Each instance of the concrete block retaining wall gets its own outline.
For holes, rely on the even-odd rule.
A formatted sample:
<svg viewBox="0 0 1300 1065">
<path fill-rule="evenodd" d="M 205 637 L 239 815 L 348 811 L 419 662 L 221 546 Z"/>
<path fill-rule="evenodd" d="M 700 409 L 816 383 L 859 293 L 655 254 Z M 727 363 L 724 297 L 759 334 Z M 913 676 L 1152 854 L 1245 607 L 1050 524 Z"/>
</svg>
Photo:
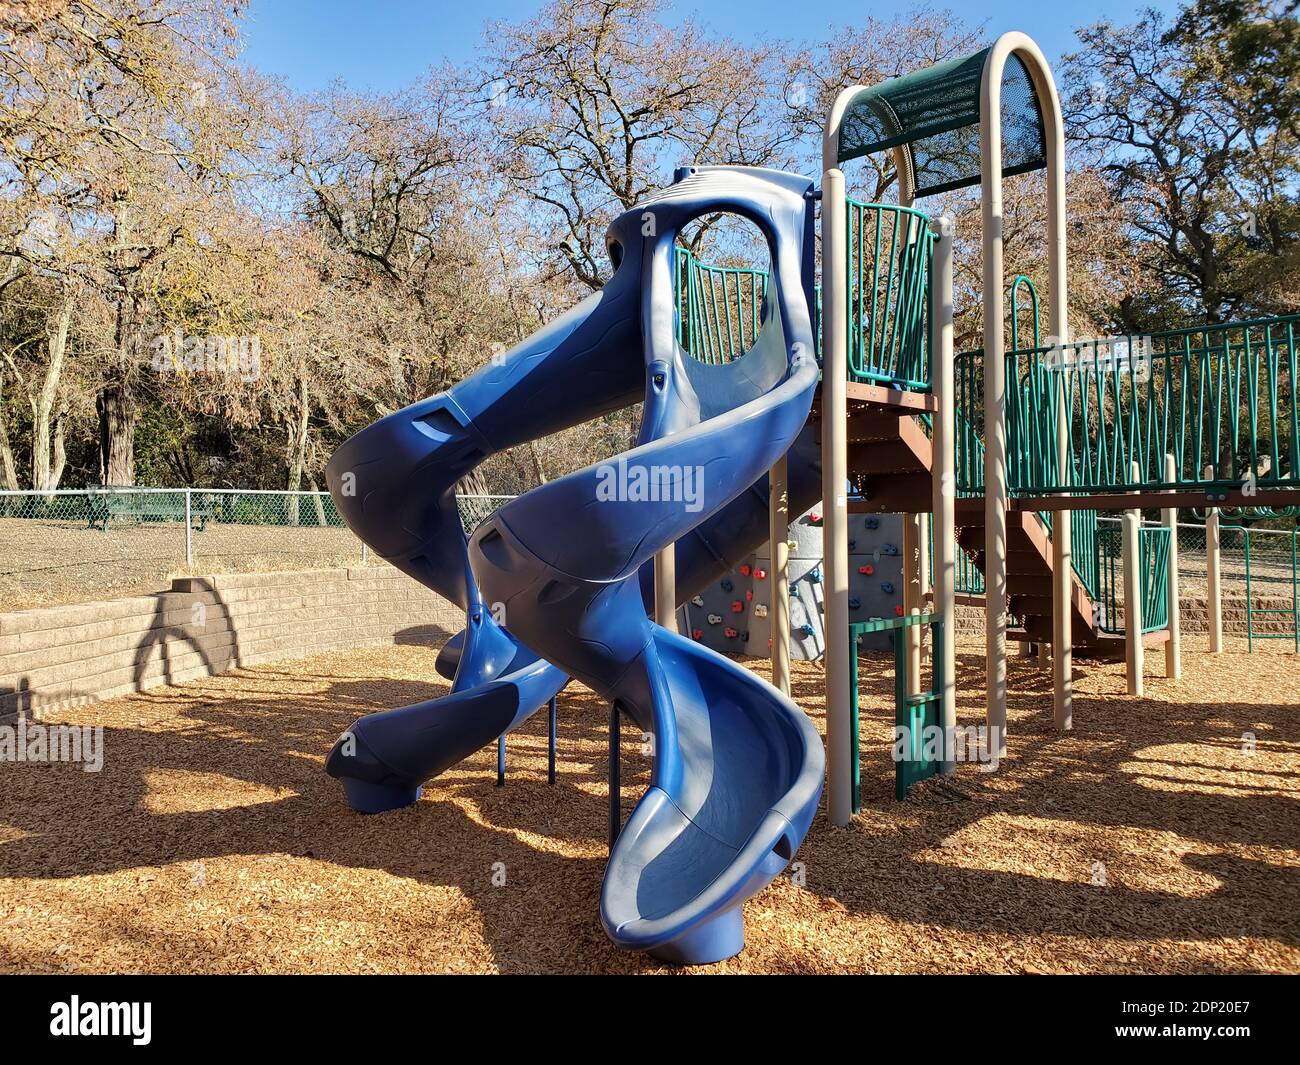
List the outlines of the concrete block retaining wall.
<svg viewBox="0 0 1300 1065">
<path fill-rule="evenodd" d="M 464 625 L 461 610 L 388 565 L 353 568 L 176 578 L 169 590 L 151 595 L 0 614 L 0 721 L 12 720 L 20 709 L 39 716 L 42 711 L 217 674 L 235 668 L 338 649 L 405 642 L 440 643 Z"/>
</svg>

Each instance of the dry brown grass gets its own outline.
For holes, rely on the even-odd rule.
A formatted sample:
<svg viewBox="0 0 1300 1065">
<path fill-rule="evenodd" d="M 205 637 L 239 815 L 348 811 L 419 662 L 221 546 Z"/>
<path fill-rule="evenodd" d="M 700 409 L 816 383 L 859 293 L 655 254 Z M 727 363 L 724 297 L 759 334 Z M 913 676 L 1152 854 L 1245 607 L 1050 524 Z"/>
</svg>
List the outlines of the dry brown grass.
<svg viewBox="0 0 1300 1065">
<path fill-rule="evenodd" d="M 509 786 L 494 788 L 493 751 L 487 748 L 434 783 L 415 807 L 375 818 L 352 814 L 321 763 L 335 736 L 359 715 L 445 691 L 427 648 L 403 646 L 261 667 L 68 711 L 68 720 L 105 726 L 107 762 L 99 775 L 65 765 L 0 764 L 0 969 L 12 972 L 643 972 L 663 969 L 651 959 L 617 951 L 600 931 L 597 904 L 605 853 L 604 705 L 577 685 L 561 696 L 559 781 L 546 786 L 544 714 L 511 739 Z M 883 655 L 863 657 L 863 811 L 848 828 L 832 829 L 820 815 L 796 859 L 804 864 L 805 886 L 783 877 L 747 905 L 748 949 L 716 970 L 732 972 L 1300 972 L 1300 746 L 1295 657 L 1276 653 L 1212 657 L 1193 639 L 1181 684 L 1158 678 L 1162 658 L 1150 655 L 1146 699 L 1127 698 L 1120 664 L 1079 666 L 1074 734 L 1052 732 L 1047 676 L 1028 660 L 1012 659 L 1011 755 L 995 774 L 963 765 L 955 781 L 970 798 L 954 802 L 928 785 L 903 804 L 892 801 L 889 664 Z M 975 643 L 961 644 L 961 717 L 974 722 L 981 715 L 982 663 Z M 817 666 L 797 664 L 794 697 L 822 725 L 821 674 Z M 647 761 L 627 750 L 625 811 L 645 787 Z M 508 883 L 493 887 L 494 863 L 504 863 Z M 1245 732 L 1256 734 L 1256 754 L 1242 751 Z"/>
</svg>

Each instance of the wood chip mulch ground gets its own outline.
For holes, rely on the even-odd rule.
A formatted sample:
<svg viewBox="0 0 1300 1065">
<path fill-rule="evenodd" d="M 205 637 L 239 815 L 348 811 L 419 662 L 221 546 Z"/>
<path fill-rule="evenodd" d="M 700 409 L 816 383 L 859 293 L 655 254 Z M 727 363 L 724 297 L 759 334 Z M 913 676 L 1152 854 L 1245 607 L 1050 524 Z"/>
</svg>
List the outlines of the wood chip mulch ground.
<svg viewBox="0 0 1300 1065">
<path fill-rule="evenodd" d="M 546 785 L 544 714 L 510 738 L 508 785 L 498 790 L 490 747 L 433 783 L 415 807 L 376 818 L 352 814 L 321 764 L 334 738 L 360 714 L 429 697 L 445 690 L 428 647 L 397 647 L 334 654 L 248 670 L 62 712 L 53 719 L 105 728 L 106 763 L 97 775 L 73 765 L 0 763 L 0 972 L 666 972 L 652 959 L 615 950 L 599 927 L 597 903 L 605 856 L 605 706 L 576 684 L 561 696 L 559 780 Z M 890 659 L 862 657 L 864 812 L 839 830 L 819 816 L 791 871 L 746 906 L 748 949 L 710 972 L 1300 972 L 1300 688 L 1295 655 L 1274 652 L 1212 656 L 1193 638 L 1179 683 L 1163 680 L 1163 653 L 1148 655 L 1146 698 L 1126 697 L 1122 664 L 1076 663 L 1075 731 L 1063 737 L 1051 729 L 1049 675 L 1027 658 L 1011 661 L 1010 755 L 994 773 L 964 764 L 952 781 L 926 783 L 900 804 L 892 799 Z M 983 660 L 976 642 L 959 644 L 962 722 L 982 720 Z M 823 726 L 820 667 L 798 663 L 793 696 Z M 625 745 L 625 812 L 644 789 L 649 764 L 632 743 Z"/>
</svg>

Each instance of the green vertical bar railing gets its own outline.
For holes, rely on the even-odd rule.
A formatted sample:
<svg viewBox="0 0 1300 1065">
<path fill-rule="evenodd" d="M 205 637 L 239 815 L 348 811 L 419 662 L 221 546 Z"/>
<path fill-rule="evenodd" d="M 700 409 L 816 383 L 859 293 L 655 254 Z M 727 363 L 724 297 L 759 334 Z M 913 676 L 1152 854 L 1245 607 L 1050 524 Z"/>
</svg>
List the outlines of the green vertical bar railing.
<svg viewBox="0 0 1300 1065">
<path fill-rule="evenodd" d="M 1007 411 L 1009 448 L 1008 474 L 1012 495 L 1178 489 L 1204 490 L 1211 496 L 1252 483 L 1256 488 L 1287 487 L 1300 475 L 1300 415 L 1296 403 L 1296 335 L 1300 314 L 1245 322 L 1197 326 L 1131 337 L 1079 340 L 1061 346 L 1038 346 L 1009 351 Z M 958 356 L 959 405 L 973 413 L 977 400 L 973 373 L 983 353 L 969 352 Z M 1057 405 L 1063 400 L 1069 431 L 1069 477 L 1064 482 L 1054 454 Z M 1163 466 L 1166 452 L 1175 456 L 1175 478 L 1168 480 Z M 1129 470 L 1134 461 L 1140 470 L 1136 481 Z M 1207 481 L 1204 467 L 1214 467 Z"/>
<path fill-rule="evenodd" d="M 847 203 L 847 242 L 849 373 L 850 380 L 884 384 L 912 391 L 929 390 L 928 326 L 929 308 L 929 268 L 936 237 L 925 214 L 910 208 L 861 202 L 848 198 Z"/>
<path fill-rule="evenodd" d="M 677 306 L 677 340 L 684 350 L 699 361 L 710 364 L 726 363 L 740 357 L 754 344 L 761 326 L 762 308 L 767 289 L 768 273 L 755 269 L 717 267 L 702 263 L 689 249 L 677 246 L 675 259 Z"/>
<path fill-rule="evenodd" d="M 1139 571 L 1142 583 L 1140 590 L 1143 634 L 1167 628 L 1169 623 L 1168 568 L 1172 542 L 1170 529 L 1157 526 L 1144 526 L 1139 531 Z M 1123 600 L 1122 575 L 1122 531 L 1119 521 L 1113 520 L 1096 529 L 1097 553 L 1097 587 L 1092 597 L 1098 612 L 1098 629 L 1112 635 L 1124 635 L 1127 623 L 1120 621 Z"/>
<path fill-rule="evenodd" d="M 863 634 L 885 632 L 890 637 L 894 660 L 895 745 L 901 737 L 905 742 L 905 755 L 895 762 L 895 799 L 902 800 L 912 785 L 941 771 L 944 751 L 937 760 L 926 757 L 926 738 L 934 728 L 942 731 L 941 702 L 945 679 L 937 655 L 932 661 L 932 689 L 914 696 L 907 694 L 907 649 L 904 634 L 909 627 L 929 625 L 933 647 L 942 646 L 943 620 L 939 614 L 929 613 L 887 619 L 879 618 L 850 624 L 850 671 L 852 787 L 852 811 L 857 814 L 861 809 L 859 736 L 860 728 L 859 705 L 858 640 Z"/>
</svg>

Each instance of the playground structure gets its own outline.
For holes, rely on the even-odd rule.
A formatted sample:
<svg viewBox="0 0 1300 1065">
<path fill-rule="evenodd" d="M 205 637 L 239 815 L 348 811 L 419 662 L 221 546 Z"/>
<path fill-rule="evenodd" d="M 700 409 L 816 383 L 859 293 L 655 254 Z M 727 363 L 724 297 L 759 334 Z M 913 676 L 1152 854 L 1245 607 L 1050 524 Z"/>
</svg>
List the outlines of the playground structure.
<svg viewBox="0 0 1300 1065">
<path fill-rule="evenodd" d="M 607 237 L 615 272 L 606 288 L 450 391 L 384 418 L 343 445 L 329 463 L 328 486 L 347 523 L 379 555 L 466 609 L 466 629 L 439 653 L 438 670 L 454 682 L 449 696 L 365 717 L 339 739 L 327 762 L 356 809 L 374 813 L 415 802 L 421 783 L 518 726 L 576 676 L 611 704 L 611 736 L 624 713 L 654 739 L 652 785 L 620 831 L 611 787 L 611 851 L 601 896 L 601 920 L 614 943 L 677 962 L 715 962 L 743 948 L 742 903 L 781 873 L 809 828 L 826 774 L 829 820 L 845 825 L 856 805 L 855 634 L 892 628 L 899 651 L 899 720 L 955 730 L 954 612 L 960 599 L 985 606 L 987 756 L 1005 753 L 1008 644 L 1051 648 L 1055 727 L 1072 727 L 1072 653 L 1124 653 L 1131 692 L 1140 693 L 1144 648 L 1163 642 L 1169 677 L 1179 675 L 1176 518 L 1179 507 L 1287 506 L 1300 500 L 1290 476 L 1300 462 L 1292 319 L 1174 330 L 1143 342 L 1071 341 L 1068 327 L 1063 144 L 1059 104 L 1047 63 L 1029 37 L 1011 32 L 981 52 L 874 87 L 845 89 L 827 118 L 821 189 L 797 175 L 735 167 L 683 168 L 671 187 L 615 220 Z M 646 407 L 637 448 L 513 499 L 465 537 L 455 507 L 455 484 L 488 455 L 643 399 Z M 678 608 L 766 543 L 773 684 L 676 632 Z M 1032 282 L 1012 282 L 1012 347 L 1006 348 L 1001 228 L 1002 178 L 1047 169 L 1048 346 L 1019 347 L 1018 297 Z M 789 522 L 821 499 L 827 748 L 789 696 L 791 644 Z M 982 189 L 984 348 L 953 353 L 952 222 L 930 219 L 913 205 L 926 195 L 976 184 Z M 851 616 L 849 514 L 902 514 L 901 617 L 880 623 Z M 764 232 L 772 274 L 708 267 L 675 243 L 685 224 L 716 211 L 740 213 Z M 900 180 L 899 205 L 859 203 L 846 195 L 843 162 L 890 149 Z M 956 769 L 949 743 L 937 764 L 907 758 L 912 778 Z M 932 691 L 921 691 L 922 629 L 932 625 Z M 815 288 L 814 203 L 822 208 L 822 286 Z M 695 470 L 704 497 L 694 510 L 681 495 Z M 1104 512 L 1124 513 L 1120 534 L 1098 524 Z M 1142 509 L 1162 510 L 1161 527 L 1142 526 Z M 669 471 L 652 492 L 643 480 L 649 470 Z"/>
</svg>

